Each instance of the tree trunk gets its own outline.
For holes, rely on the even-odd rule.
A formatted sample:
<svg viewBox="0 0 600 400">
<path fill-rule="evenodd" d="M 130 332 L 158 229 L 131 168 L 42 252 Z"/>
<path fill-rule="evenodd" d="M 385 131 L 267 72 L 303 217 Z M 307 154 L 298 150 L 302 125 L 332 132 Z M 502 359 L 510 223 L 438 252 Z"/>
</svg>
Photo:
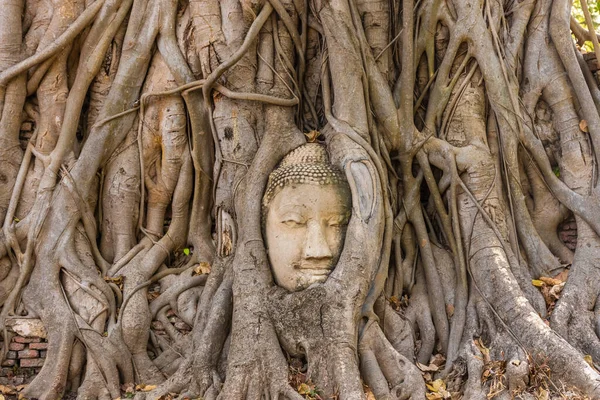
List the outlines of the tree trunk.
<svg viewBox="0 0 600 400">
<path fill-rule="evenodd" d="M 595 366 L 600 359 L 600 268 L 600 190 L 598 162 L 600 151 L 600 88 L 571 35 L 571 28 L 579 44 L 599 42 L 572 18 L 569 0 L 488 1 L 270 0 L 265 1 L 169 0 L 17 0 L 5 3 L 0 14 L 0 239 L 0 328 L 16 317 L 40 318 L 48 333 L 47 362 L 23 393 L 27 398 L 56 399 L 74 391 L 82 399 L 202 397 L 207 398 L 392 398 L 396 399 L 487 398 L 600 398 L 600 376 Z M 308 274 L 314 279 L 290 288 L 283 283 L 267 239 L 272 199 L 286 187 L 309 191 L 296 195 L 303 211 L 278 221 L 292 230 L 283 255 L 302 259 L 287 272 Z M 344 187 L 347 216 L 319 198 L 323 186 Z M 578 241 L 574 252 L 560 239 L 559 225 L 574 215 Z M 306 156 L 308 149 L 325 149 L 326 157 Z M 276 179 L 276 172 L 291 165 L 294 156 L 298 165 Z M 320 222 L 304 216 L 314 206 Z M 32 134 L 20 131 L 23 123 L 34 126 Z M 3 357 L 10 339 L 5 328 Z M 277 202 L 290 209 L 290 198 Z"/>
</svg>

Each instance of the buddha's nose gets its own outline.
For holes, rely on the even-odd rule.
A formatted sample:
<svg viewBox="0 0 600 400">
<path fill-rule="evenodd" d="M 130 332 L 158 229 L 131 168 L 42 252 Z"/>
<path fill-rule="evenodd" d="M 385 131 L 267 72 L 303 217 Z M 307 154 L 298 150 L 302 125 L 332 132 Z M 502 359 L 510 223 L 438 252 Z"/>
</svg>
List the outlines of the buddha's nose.
<svg viewBox="0 0 600 400">
<path fill-rule="evenodd" d="M 304 256 L 305 259 L 327 259 L 332 258 L 332 253 L 326 238 L 322 225 L 315 221 L 310 221 L 307 225 L 307 236 L 305 245 Z"/>
</svg>

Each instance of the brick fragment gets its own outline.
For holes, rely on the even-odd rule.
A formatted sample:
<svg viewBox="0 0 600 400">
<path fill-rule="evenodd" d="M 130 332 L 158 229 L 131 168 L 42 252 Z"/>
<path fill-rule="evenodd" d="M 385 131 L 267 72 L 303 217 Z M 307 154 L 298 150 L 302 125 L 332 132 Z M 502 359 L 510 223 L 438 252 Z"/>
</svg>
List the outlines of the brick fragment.
<svg viewBox="0 0 600 400">
<path fill-rule="evenodd" d="M 23 368 L 31 368 L 42 367 L 44 363 L 45 359 L 35 358 L 31 358 L 33 359 L 24 359 L 20 360 L 20 367 Z"/>
<path fill-rule="evenodd" d="M 46 350 L 48 347 L 48 343 L 46 342 L 40 342 L 38 343 L 33 343 L 29 344 L 29 349 L 40 350 Z"/>
<path fill-rule="evenodd" d="M 9 350 L 18 351 L 25 349 L 25 346 L 27 346 L 23 343 L 13 342 L 9 344 Z"/>
<path fill-rule="evenodd" d="M 14 342 L 23 343 L 36 343 L 41 342 L 41 339 L 40 338 L 28 337 L 16 336 L 13 340 Z"/>
<path fill-rule="evenodd" d="M 36 350 L 23 350 L 18 352 L 18 357 L 19 359 L 23 359 L 38 358 L 39 356 L 39 352 Z"/>
<path fill-rule="evenodd" d="M 17 357 L 17 352 L 15 351 L 8 351 L 7 354 L 6 358 L 9 359 L 16 359 Z"/>
<path fill-rule="evenodd" d="M 1 364 L 2 367 L 10 367 L 14 366 L 16 361 L 13 359 L 5 359 Z"/>
</svg>

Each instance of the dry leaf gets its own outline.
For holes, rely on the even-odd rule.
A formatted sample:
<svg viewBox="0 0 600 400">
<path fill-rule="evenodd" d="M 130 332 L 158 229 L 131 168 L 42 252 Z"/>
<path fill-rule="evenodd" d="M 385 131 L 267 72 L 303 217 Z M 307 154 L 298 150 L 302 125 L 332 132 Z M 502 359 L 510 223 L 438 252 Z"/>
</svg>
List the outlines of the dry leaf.
<svg viewBox="0 0 600 400">
<path fill-rule="evenodd" d="M 445 357 L 442 354 L 436 353 L 430 361 L 430 366 L 433 365 L 440 367 L 444 365 L 446 361 Z"/>
<path fill-rule="evenodd" d="M 445 382 L 441 379 L 437 379 L 432 382 L 426 383 L 427 388 L 432 392 L 438 396 L 428 396 L 427 399 L 448 399 L 451 397 L 450 393 L 446 390 L 446 386 Z"/>
<path fill-rule="evenodd" d="M 222 249 L 223 255 L 228 256 L 226 255 L 232 254 L 231 253 L 233 249 L 233 244 L 232 235 L 229 229 L 226 227 L 223 232 L 222 235 Z"/>
<path fill-rule="evenodd" d="M 366 396 L 367 400 L 376 400 L 376 398 L 374 394 L 370 388 L 368 387 L 364 387 L 364 389 Z"/>
<path fill-rule="evenodd" d="M 542 388 L 541 389 L 540 387 L 539 392 L 537 395 L 537 400 L 548 400 L 549 398 L 549 392 Z"/>
<path fill-rule="evenodd" d="M 200 262 L 199 265 L 194 268 L 194 275 L 196 275 L 209 274 L 211 271 L 211 267 L 209 263 L 205 262 Z"/>
<path fill-rule="evenodd" d="M 136 386 L 135 388 L 137 391 L 148 392 L 155 389 L 158 386 L 154 385 L 149 385 L 141 384 Z"/>
<path fill-rule="evenodd" d="M 11 387 L 3 385 L 0 385 L 0 393 L 3 394 L 14 394 L 15 392 L 15 390 Z"/>
<path fill-rule="evenodd" d="M 532 284 L 537 287 L 543 287 L 545 283 L 541 280 L 534 280 L 536 279 L 532 280 Z"/>
<path fill-rule="evenodd" d="M 427 399 L 430 400 L 436 400 L 443 399 L 443 396 L 441 394 L 437 393 L 427 393 L 426 396 Z"/>
<path fill-rule="evenodd" d="M 558 285 L 562 283 L 562 281 L 558 279 L 547 277 L 540 277 L 539 280 L 545 283 L 550 286 L 553 286 Z"/>
<path fill-rule="evenodd" d="M 395 296 L 391 296 L 388 300 L 392 308 L 397 311 L 400 310 L 401 306 L 401 302 L 399 298 Z"/>
<path fill-rule="evenodd" d="M 426 385 L 429 390 L 433 392 L 440 392 L 441 390 L 445 390 L 445 382 L 441 379 L 437 379 L 434 381 L 426 384 Z"/>
<path fill-rule="evenodd" d="M 303 383 L 299 385 L 297 390 L 299 394 L 305 394 L 310 390 L 307 384 L 305 383 Z"/>
<path fill-rule="evenodd" d="M 580 130 L 587 133 L 588 131 L 588 125 L 586 120 L 581 120 L 579 124 L 579 126 Z"/>
<path fill-rule="evenodd" d="M 439 369 L 439 367 L 433 364 L 430 364 L 429 366 L 416 362 L 416 365 L 421 371 L 426 372 L 437 372 Z"/>
<path fill-rule="evenodd" d="M 585 354 L 584 359 L 595 371 L 596 369 L 593 360 L 592 356 L 590 355 L 586 355 Z"/>
<path fill-rule="evenodd" d="M 446 310 L 448 318 L 451 318 L 453 316 L 455 308 L 454 307 L 452 304 L 446 304 Z"/>
<path fill-rule="evenodd" d="M 123 280 L 124 278 L 121 274 L 120 276 L 112 277 L 104 276 L 103 279 L 108 283 L 112 283 L 116 284 L 119 288 L 119 289 L 123 290 Z"/>
<path fill-rule="evenodd" d="M 477 347 L 480 351 L 482 355 L 484 363 L 488 363 L 491 361 L 489 349 L 484 345 L 480 337 L 474 341 L 474 342 Z"/>
<path fill-rule="evenodd" d="M 568 277 L 569 271 L 570 270 L 566 269 L 564 270 L 555 276 L 554 275 L 554 279 L 560 280 L 562 282 L 566 282 L 566 281 Z"/>
<path fill-rule="evenodd" d="M 565 282 L 563 282 L 559 284 L 554 286 L 550 289 L 549 294 L 555 298 L 556 300 L 560 297 L 560 293 L 561 293 L 565 285 Z"/>
<path fill-rule="evenodd" d="M 313 130 L 305 134 L 308 143 L 313 143 L 317 142 L 317 138 L 320 136 L 320 132 L 315 130 Z"/>
</svg>

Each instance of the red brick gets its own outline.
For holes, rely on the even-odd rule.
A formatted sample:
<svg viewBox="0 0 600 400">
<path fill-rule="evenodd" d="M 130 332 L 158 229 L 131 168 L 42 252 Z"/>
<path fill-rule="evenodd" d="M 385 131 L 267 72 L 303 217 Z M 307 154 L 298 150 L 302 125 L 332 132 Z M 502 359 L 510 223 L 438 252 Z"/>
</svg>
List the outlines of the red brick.
<svg viewBox="0 0 600 400">
<path fill-rule="evenodd" d="M 42 367 L 44 363 L 45 359 L 35 358 L 31 359 L 24 359 L 20 360 L 20 367 L 23 368 Z"/>
<path fill-rule="evenodd" d="M 13 342 L 9 344 L 9 350 L 18 351 L 25 349 L 26 344 L 22 343 Z"/>
<path fill-rule="evenodd" d="M 2 367 L 11 367 L 15 365 L 15 360 L 13 359 L 5 359 L 1 364 Z"/>
<path fill-rule="evenodd" d="M 48 343 L 46 342 L 41 342 L 39 343 L 33 343 L 29 344 L 29 349 L 40 350 L 46 350 L 48 346 Z"/>
<path fill-rule="evenodd" d="M 38 358 L 39 356 L 39 352 L 36 350 L 23 350 L 18 352 L 18 357 L 19 359 L 23 359 Z"/>
<path fill-rule="evenodd" d="M 18 336 L 16 336 L 13 340 L 14 342 L 23 343 L 36 343 L 41 342 L 41 339 L 39 338 L 29 338 Z"/>
</svg>

